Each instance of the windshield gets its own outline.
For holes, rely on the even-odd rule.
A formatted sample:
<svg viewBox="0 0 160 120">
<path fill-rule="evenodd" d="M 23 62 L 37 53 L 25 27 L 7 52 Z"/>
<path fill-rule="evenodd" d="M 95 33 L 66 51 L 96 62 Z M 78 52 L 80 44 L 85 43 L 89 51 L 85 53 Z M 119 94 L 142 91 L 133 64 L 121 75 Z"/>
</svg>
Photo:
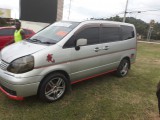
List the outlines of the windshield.
<svg viewBox="0 0 160 120">
<path fill-rule="evenodd" d="M 34 42 L 42 44 L 54 44 L 60 41 L 61 40 L 70 32 L 77 26 L 78 26 L 79 22 L 57 22 L 47 27 L 39 32 L 33 36 L 27 41 L 32 42 Z"/>
</svg>

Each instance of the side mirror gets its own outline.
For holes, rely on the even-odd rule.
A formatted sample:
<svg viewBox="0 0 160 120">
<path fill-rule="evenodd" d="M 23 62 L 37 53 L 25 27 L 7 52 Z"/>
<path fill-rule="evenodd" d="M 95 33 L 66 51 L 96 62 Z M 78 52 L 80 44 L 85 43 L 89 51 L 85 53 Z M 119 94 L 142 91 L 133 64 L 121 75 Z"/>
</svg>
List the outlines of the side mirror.
<svg viewBox="0 0 160 120">
<path fill-rule="evenodd" d="M 82 39 L 78 39 L 76 43 L 76 46 L 82 46 L 87 45 L 87 39 L 81 38 Z"/>
<path fill-rule="evenodd" d="M 75 49 L 78 50 L 80 49 L 80 45 L 81 46 L 87 45 L 87 39 L 82 38 L 77 40 Z"/>
</svg>

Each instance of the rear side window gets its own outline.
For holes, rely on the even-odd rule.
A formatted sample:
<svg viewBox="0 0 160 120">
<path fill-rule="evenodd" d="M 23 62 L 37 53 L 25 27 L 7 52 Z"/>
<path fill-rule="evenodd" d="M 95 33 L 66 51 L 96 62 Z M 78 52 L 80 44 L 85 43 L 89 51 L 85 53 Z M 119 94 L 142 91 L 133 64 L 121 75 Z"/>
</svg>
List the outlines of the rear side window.
<svg viewBox="0 0 160 120">
<path fill-rule="evenodd" d="M 0 36 L 13 36 L 14 32 L 14 29 L 1 29 L 0 32 Z"/>
<path fill-rule="evenodd" d="M 134 31 L 133 27 L 129 26 L 125 26 L 123 25 L 121 26 L 122 32 L 122 39 L 125 40 L 130 39 L 135 37 Z"/>
<path fill-rule="evenodd" d="M 26 36 L 27 35 L 29 34 L 28 31 L 29 30 L 24 29 L 23 30 Z"/>
<path fill-rule="evenodd" d="M 101 41 L 102 43 L 113 42 L 121 40 L 120 31 L 120 27 L 102 27 L 102 28 L 101 32 L 102 30 L 101 35 Z"/>
<path fill-rule="evenodd" d="M 33 33 L 29 30 L 25 29 L 23 29 L 25 33 L 25 35 L 28 35 Z"/>
<path fill-rule="evenodd" d="M 99 28 L 97 27 L 90 27 L 92 28 L 87 28 L 83 30 L 76 35 L 76 40 L 81 39 L 82 38 L 87 39 L 87 45 L 89 45 L 98 44 L 99 42 Z"/>
<path fill-rule="evenodd" d="M 33 33 L 29 30 L 27 30 L 28 34 L 32 34 Z"/>
</svg>

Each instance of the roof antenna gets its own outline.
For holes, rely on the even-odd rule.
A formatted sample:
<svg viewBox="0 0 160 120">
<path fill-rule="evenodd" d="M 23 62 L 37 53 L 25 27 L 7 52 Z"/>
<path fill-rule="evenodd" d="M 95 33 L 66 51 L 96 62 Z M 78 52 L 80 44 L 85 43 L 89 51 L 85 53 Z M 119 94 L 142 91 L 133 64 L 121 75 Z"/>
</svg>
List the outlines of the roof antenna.
<svg viewBox="0 0 160 120">
<path fill-rule="evenodd" d="M 128 4 L 128 0 L 127 0 L 125 10 L 123 20 L 124 23 L 126 19 L 127 10 Z"/>
</svg>

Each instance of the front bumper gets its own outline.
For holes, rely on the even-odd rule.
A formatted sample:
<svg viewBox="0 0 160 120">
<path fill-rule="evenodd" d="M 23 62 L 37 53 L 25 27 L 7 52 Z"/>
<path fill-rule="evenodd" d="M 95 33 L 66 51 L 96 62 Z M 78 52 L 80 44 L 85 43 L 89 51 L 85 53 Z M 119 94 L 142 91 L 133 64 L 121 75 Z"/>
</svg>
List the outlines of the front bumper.
<svg viewBox="0 0 160 120">
<path fill-rule="evenodd" d="M 12 95 L 6 91 L 0 86 L 0 90 L 5 94 L 11 99 L 18 100 L 23 100 L 24 98 L 25 97 L 16 96 Z"/>
<path fill-rule="evenodd" d="M 42 76 L 25 77 L 17 78 L 8 74 L 4 71 L 0 69 L 0 90 L 4 93 L 10 98 L 18 100 L 23 100 L 23 97 L 27 97 L 29 96 L 36 95 L 37 93 L 40 82 L 34 82 L 34 81 L 40 81 L 42 78 Z M 28 81 L 28 83 L 25 82 Z M 30 82 L 33 81 L 33 82 L 34 83 Z M 24 80 L 24 84 L 23 82 Z"/>
</svg>

